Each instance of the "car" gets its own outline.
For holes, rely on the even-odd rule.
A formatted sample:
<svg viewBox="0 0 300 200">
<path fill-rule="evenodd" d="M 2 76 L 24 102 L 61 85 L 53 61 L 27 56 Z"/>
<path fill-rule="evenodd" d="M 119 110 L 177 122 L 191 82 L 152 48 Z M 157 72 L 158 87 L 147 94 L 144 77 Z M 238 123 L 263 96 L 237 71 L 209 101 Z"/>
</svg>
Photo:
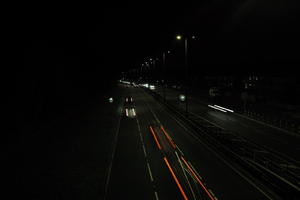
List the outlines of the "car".
<svg viewBox="0 0 300 200">
<path fill-rule="evenodd" d="M 125 104 L 132 104 L 133 103 L 133 99 L 132 96 L 128 96 L 126 97 L 125 98 Z"/>
<path fill-rule="evenodd" d="M 125 96 L 124 108 L 124 112 L 126 116 L 126 117 L 130 118 L 134 118 L 136 115 L 135 107 L 134 105 L 132 96 L 127 96 L 126 98 Z"/>
</svg>

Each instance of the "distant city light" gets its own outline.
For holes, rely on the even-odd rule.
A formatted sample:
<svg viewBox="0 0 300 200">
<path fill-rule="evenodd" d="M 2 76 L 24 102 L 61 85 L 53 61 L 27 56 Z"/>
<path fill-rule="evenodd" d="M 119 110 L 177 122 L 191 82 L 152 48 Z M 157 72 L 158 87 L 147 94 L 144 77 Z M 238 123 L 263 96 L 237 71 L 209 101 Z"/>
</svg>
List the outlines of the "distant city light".
<svg viewBox="0 0 300 200">
<path fill-rule="evenodd" d="M 110 104 L 111 103 L 113 103 L 113 98 L 111 96 L 109 99 Z"/>
<path fill-rule="evenodd" d="M 155 90 L 155 86 L 154 85 L 150 85 L 150 90 Z"/>
</svg>

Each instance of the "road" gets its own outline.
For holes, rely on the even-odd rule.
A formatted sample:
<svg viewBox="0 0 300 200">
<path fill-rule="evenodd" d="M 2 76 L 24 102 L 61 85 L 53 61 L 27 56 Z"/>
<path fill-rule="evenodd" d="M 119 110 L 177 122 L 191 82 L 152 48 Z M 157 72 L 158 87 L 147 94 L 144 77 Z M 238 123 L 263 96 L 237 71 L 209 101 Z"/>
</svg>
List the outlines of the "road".
<svg viewBox="0 0 300 200">
<path fill-rule="evenodd" d="M 37 131 L 23 129 L 23 133 L 17 140 L 10 143 L 7 154 L 10 159 L 6 162 L 11 164 L 5 183 L 11 185 L 12 190 L 7 191 L 12 199 L 22 198 L 35 199 L 134 199 L 260 199 L 273 199 L 273 193 L 268 190 L 258 181 L 238 166 L 222 156 L 208 146 L 198 137 L 198 133 L 192 130 L 183 122 L 171 113 L 143 89 L 139 88 L 119 86 L 111 92 L 91 101 L 84 102 L 78 107 L 71 109 L 62 116 L 54 120 L 45 120 L 40 123 Z M 125 99 L 128 95 L 132 97 L 134 111 L 125 109 Z M 113 97 L 114 101 L 110 104 L 107 97 Z"/>
<path fill-rule="evenodd" d="M 258 182 L 250 177 L 240 169 L 223 158 L 199 139 L 184 123 L 174 116 L 141 88 L 130 87 L 125 89 L 126 96 L 132 96 L 136 115 L 128 115 L 124 109 L 119 128 L 115 142 L 115 150 L 112 154 L 111 170 L 109 170 L 106 188 L 105 199 L 118 199 L 122 198 L 129 199 L 273 199 L 271 194 Z"/>
<path fill-rule="evenodd" d="M 299 136 L 288 133 L 285 131 L 257 121 L 238 114 L 229 112 L 225 113 L 218 111 L 208 107 L 208 103 L 198 98 L 189 97 L 188 101 L 189 105 L 189 111 L 196 116 L 202 117 L 220 127 L 224 129 L 232 131 L 249 140 L 257 144 L 261 145 L 270 149 L 289 158 L 300 165 L 300 138 Z M 167 101 L 174 105 L 183 109 L 185 109 L 185 103 L 179 102 L 178 97 L 181 92 L 171 89 L 167 89 Z M 162 89 L 158 87 L 156 92 L 162 95 Z"/>
</svg>

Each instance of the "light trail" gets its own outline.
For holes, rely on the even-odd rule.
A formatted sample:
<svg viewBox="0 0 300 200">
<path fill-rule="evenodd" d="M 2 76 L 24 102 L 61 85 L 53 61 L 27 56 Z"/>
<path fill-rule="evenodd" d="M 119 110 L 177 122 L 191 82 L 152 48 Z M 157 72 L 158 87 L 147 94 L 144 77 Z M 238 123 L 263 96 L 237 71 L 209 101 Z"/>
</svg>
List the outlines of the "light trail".
<svg viewBox="0 0 300 200">
<path fill-rule="evenodd" d="M 150 129 L 153 136 L 159 149 L 161 150 L 162 149 L 160 144 L 156 136 L 154 131 L 153 130 L 151 126 L 150 125 Z"/>
<path fill-rule="evenodd" d="M 189 200 L 188 199 L 184 191 L 177 178 L 173 171 L 173 170 L 170 165 L 166 157 L 164 157 L 164 160 L 166 164 L 174 179 L 177 185 L 180 190 L 180 191 L 183 196 L 185 200 Z"/>
</svg>

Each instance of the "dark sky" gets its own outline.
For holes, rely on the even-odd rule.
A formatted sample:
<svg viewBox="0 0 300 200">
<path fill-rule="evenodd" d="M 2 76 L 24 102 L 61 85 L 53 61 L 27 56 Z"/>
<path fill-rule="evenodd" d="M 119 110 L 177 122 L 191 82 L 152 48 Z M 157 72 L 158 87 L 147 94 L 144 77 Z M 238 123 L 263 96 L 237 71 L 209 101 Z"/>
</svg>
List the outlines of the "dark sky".
<svg viewBox="0 0 300 200">
<path fill-rule="evenodd" d="M 122 71 L 138 67 L 146 57 L 161 55 L 162 51 L 168 49 L 175 50 L 181 48 L 176 43 L 174 37 L 176 33 L 197 34 L 197 41 L 193 43 L 191 66 L 201 74 L 212 75 L 217 74 L 230 74 L 243 73 L 247 74 L 264 73 L 270 75 L 295 74 L 296 68 L 299 64 L 299 21 L 297 1 L 290 0 L 284 1 L 233 0 L 229 1 L 215 0 L 210 1 L 206 0 L 197 5 L 177 5 L 176 7 L 156 5 L 129 5 L 122 7 L 110 7 L 95 5 L 30 5 L 10 13 L 14 21 L 10 24 L 17 42 L 16 48 L 21 54 L 22 64 L 12 68 L 16 75 L 17 89 L 23 96 L 28 89 L 33 94 L 37 93 L 61 95 L 79 89 L 84 91 L 89 90 L 93 91 L 99 87 L 106 88 L 119 76 Z M 177 59 L 174 54 L 173 63 L 180 63 L 180 55 Z"/>
<path fill-rule="evenodd" d="M 84 7 L 68 7 L 64 8 L 56 7 L 37 9 L 30 9 L 19 17 L 20 27 L 19 31 L 26 48 L 43 48 L 51 51 L 53 57 L 61 56 L 67 66 L 69 61 L 80 60 L 75 62 L 80 66 L 80 70 L 86 71 L 102 72 L 107 68 L 112 73 L 122 71 L 135 66 L 144 58 L 158 54 L 167 48 L 174 48 L 174 35 L 179 32 L 194 33 L 200 38 L 199 46 L 202 52 L 208 52 L 209 59 L 203 58 L 203 64 L 219 67 L 227 65 L 229 70 L 237 70 L 236 65 L 252 65 L 254 72 L 261 63 L 292 63 L 298 56 L 297 46 L 299 42 L 298 37 L 298 16 L 296 16 L 298 9 L 294 1 L 269 1 L 246 0 L 218 1 L 206 1 L 196 6 L 185 7 L 185 4 L 174 7 L 150 6 L 146 5 L 137 7 L 133 5 L 122 7 Z M 29 54 L 24 56 L 28 58 Z"/>
</svg>

